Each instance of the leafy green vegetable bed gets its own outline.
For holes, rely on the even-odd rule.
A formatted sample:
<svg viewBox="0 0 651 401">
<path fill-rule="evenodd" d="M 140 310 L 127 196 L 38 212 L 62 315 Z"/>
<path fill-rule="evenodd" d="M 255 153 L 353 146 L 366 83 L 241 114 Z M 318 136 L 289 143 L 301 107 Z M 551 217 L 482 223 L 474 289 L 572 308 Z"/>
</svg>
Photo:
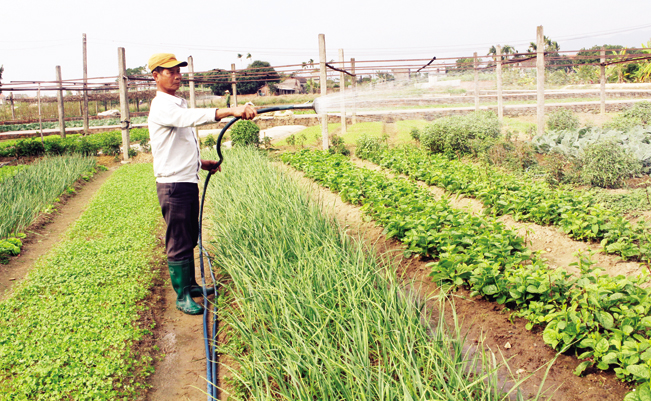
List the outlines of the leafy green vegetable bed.
<svg viewBox="0 0 651 401">
<path fill-rule="evenodd" d="M 641 220 L 634 224 L 621 215 L 617 215 L 595 202 L 592 196 L 585 192 L 566 189 L 556 189 L 541 181 L 528 180 L 509 174 L 499 172 L 487 166 L 480 166 L 457 160 L 450 160 L 442 155 L 429 155 L 416 148 L 403 147 L 382 150 L 378 152 L 369 152 L 364 155 L 368 160 L 394 171 L 443 188 L 448 191 L 470 195 L 481 200 L 493 215 L 511 214 L 517 220 L 528 221 L 544 225 L 551 224 L 559 226 L 572 238 L 585 241 L 601 240 L 601 244 L 606 252 L 619 255 L 623 258 L 637 260 L 649 263 L 651 259 L 651 230 L 647 222 Z"/>
<path fill-rule="evenodd" d="M 229 285 L 233 299 L 223 303 L 232 306 L 225 315 L 232 334 L 225 350 L 237 359 L 240 368 L 234 376 L 242 399 L 332 400 L 389 399 L 483 400 L 504 399 L 495 381 L 494 369 L 482 370 L 481 356 L 464 355 L 461 336 L 456 332 L 451 339 L 441 320 L 436 328 L 421 324 L 422 303 L 402 291 L 395 278 L 358 243 L 352 242 L 331 218 L 324 217 L 318 202 L 313 202 L 299 185 L 269 163 L 262 155 L 249 149 L 234 149 L 228 155 L 221 174 L 215 175 L 208 191 L 214 203 L 212 254 L 232 280 Z"/>
<path fill-rule="evenodd" d="M 528 328 L 544 327 L 543 340 L 557 350 L 573 350 L 583 361 L 576 370 L 579 375 L 590 365 L 602 370 L 613 368 L 620 379 L 640 383 L 639 391 L 630 393 L 626 400 L 643 400 L 642 396 L 650 395 L 649 382 L 651 371 L 651 290 L 640 287 L 647 277 L 631 278 L 599 275 L 588 255 L 579 255 L 580 277 L 573 277 L 561 269 L 551 270 L 538 254 L 533 254 L 524 247 L 522 239 L 490 217 L 478 217 L 450 208 L 448 199 L 435 200 L 414 183 L 400 178 L 390 179 L 378 172 L 357 168 L 346 157 L 320 152 L 305 151 L 292 154 L 283 154 L 282 159 L 328 188 L 340 193 L 342 200 L 362 206 L 362 210 L 383 225 L 388 236 L 397 238 L 406 244 L 408 251 L 433 257 L 431 277 L 436 281 L 468 286 L 475 295 L 481 295 L 517 310 L 516 314 L 529 320 Z"/>
<path fill-rule="evenodd" d="M 27 130 L 40 130 L 40 123 L 28 123 L 26 124 L 0 125 L 0 132 L 20 131 Z M 120 118 L 109 118 L 107 119 L 93 119 L 89 120 L 89 126 L 93 127 L 98 126 L 120 125 Z M 73 120 L 71 121 L 65 121 L 65 127 L 83 127 L 83 120 Z M 42 125 L 44 129 L 55 129 L 59 127 L 59 122 L 44 122 Z M 147 117 L 131 117 L 131 124 L 141 124 L 147 122 Z"/>
<path fill-rule="evenodd" d="M 156 233 L 160 218 L 151 164 L 136 164 L 121 167 L 100 189 L 80 219 L 73 225 L 59 245 L 39 261 L 24 281 L 16 285 L 12 294 L 0 304 L 0 398 L 4 400 L 95 400 L 134 399 L 144 384 L 144 378 L 151 372 L 150 359 L 134 353 L 133 345 L 149 332 L 138 326 L 137 321 L 142 308 L 141 301 L 147 296 L 153 277 L 151 263 L 157 242 Z"/>
<path fill-rule="evenodd" d="M 38 137 L 23 139 L 11 140 L 0 142 L 0 157 L 18 157 L 25 156 L 58 155 L 69 153 L 76 153 L 88 155 L 95 155 L 100 151 L 106 155 L 114 155 L 121 152 L 122 140 L 121 131 L 115 130 L 84 136 L 77 134 L 68 135 L 63 139 L 57 135 L 46 136 L 43 141 Z M 130 139 L 132 143 L 139 142 L 144 145 L 148 143 L 149 139 L 149 134 L 148 129 L 141 129 L 135 128 L 130 130 Z"/>
</svg>

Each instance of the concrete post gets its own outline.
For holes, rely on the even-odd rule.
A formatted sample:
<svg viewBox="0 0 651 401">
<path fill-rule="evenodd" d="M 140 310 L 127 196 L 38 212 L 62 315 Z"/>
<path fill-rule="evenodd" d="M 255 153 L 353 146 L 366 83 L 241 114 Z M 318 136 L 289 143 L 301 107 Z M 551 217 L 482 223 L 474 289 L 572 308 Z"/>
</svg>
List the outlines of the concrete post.
<svg viewBox="0 0 651 401">
<path fill-rule="evenodd" d="M 478 64 L 478 59 L 477 52 L 474 52 L 473 59 L 474 59 L 473 63 L 474 67 L 474 95 L 475 107 L 475 111 L 479 111 L 479 97 Z"/>
<path fill-rule="evenodd" d="M 121 114 L 122 138 L 123 163 L 129 163 L 130 136 L 129 126 L 130 120 L 127 80 L 126 71 L 126 66 L 125 49 L 121 47 L 118 48 L 119 76 L 118 80 L 119 86 L 119 93 Z"/>
<path fill-rule="evenodd" d="M 326 59 L 326 53 L 325 34 L 319 34 L 318 39 L 319 43 L 320 73 L 320 80 L 321 96 L 327 96 L 327 82 Z M 321 115 L 322 137 L 322 142 L 323 150 L 329 149 L 328 122 L 327 114 L 324 110 Z"/>
<path fill-rule="evenodd" d="M 605 67 L 606 57 L 605 47 L 600 50 L 600 108 L 600 112 L 603 117 L 606 111 L 605 102 L 606 75 Z"/>
<path fill-rule="evenodd" d="M 355 69 L 355 58 L 351 58 L 351 74 L 353 75 L 352 86 L 352 119 L 351 123 L 352 125 L 356 124 L 356 107 L 357 85 L 357 81 Z"/>
<path fill-rule="evenodd" d="M 341 105 L 341 135 L 345 135 L 347 132 L 346 110 L 345 87 L 345 73 L 340 72 L 340 83 Z M 340 69 L 345 70 L 344 59 L 344 50 L 339 48 L 338 53 L 340 65 Z"/>
<path fill-rule="evenodd" d="M 41 97 L 41 85 L 42 84 L 38 83 L 37 97 L 38 103 L 39 124 L 39 128 L 42 144 L 44 145 L 43 133 L 42 118 Z"/>
<path fill-rule="evenodd" d="M 538 135 L 544 134 L 544 92 L 545 70 L 544 52 L 545 48 L 543 30 L 543 26 L 538 26 L 537 29 L 537 98 L 537 131 Z"/>
<path fill-rule="evenodd" d="M 14 101 L 13 92 L 10 92 L 9 96 L 9 100 L 12 116 L 12 120 L 16 120 L 15 114 L 15 110 Z"/>
<path fill-rule="evenodd" d="M 502 82 L 502 66 L 501 45 L 498 45 L 496 55 L 497 55 L 496 66 L 497 93 L 497 98 L 498 118 L 501 123 L 503 119 L 503 105 Z"/>
<path fill-rule="evenodd" d="M 65 113 L 63 95 L 63 86 L 61 72 L 61 67 L 57 65 L 55 69 L 56 75 L 56 79 L 59 83 L 59 89 L 57 94 L 58 112 L 60 130 L 60 134 L 61 138 L 66 138 L 65 127 Z"/>
<path fill-rule="evenodd" d="M 237 94 L 235 64 L 233 64 L 235 63 L 231 64 L 232 74 L 232 107 L 236 107 L 238 103 L 237 100 Z"/>
<path fill-rule="evenodd" d="M 89 126 L 88 96 L 87 89 L 87 42 L 86 35 L 85 32 L 82 36 L 83 46 L 83 106 L 82 110 L 83 118 L 83 125 L 84 135 L 88 135 L 90 133 Z"/>
<path fill-rule="evenodd" d="M 195 88 L 194 77 L 194 73 L 193 60 L 192 56 L 189 56 L 188 59 L 189 80 L 190 80 L 189 84 L 190 98 L 189 107 L 192 108 L 196 108 Z"/>
</svg>

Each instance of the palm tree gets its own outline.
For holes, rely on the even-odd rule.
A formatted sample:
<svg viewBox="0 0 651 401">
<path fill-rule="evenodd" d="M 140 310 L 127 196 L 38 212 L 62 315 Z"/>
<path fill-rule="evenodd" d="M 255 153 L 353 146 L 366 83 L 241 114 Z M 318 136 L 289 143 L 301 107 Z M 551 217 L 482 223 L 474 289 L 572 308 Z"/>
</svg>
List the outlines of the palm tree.
<svg viewBox="0 0 651 401">
<path fill-rule="evenodd" d="M 551 41 L 550 37 L 544 36 L 543 41 L 545 45 L 544 53 L 545 52 L 550 53 L 554 53 L 559 52 L 560 48 L 559 44 L 555 41 Z M 527 52 L 532 53 L 537 52 L 537 43 L 533 42 L 530 42 L 530 45 Z"/>
<path fill-rule="evenodd" d="M 514 47 L 507 44 L 502 47 L 501 52 L 501 59 L 503 60 L 507 60 L 509 54 L 515 54 L 518 52 L 517 51 Z M 491 46 L 487 55 L 496 57 L 497 53 L 497 46 Z"/>
</svg>

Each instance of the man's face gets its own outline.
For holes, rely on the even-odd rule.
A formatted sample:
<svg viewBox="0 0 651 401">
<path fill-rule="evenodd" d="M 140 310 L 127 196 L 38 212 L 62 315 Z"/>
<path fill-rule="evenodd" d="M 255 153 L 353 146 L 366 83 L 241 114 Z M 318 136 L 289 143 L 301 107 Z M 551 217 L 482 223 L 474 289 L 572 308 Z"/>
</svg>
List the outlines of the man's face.
<svg viewBox="0 0 651 401">
<path fill-rule="evenodd" d="M 171 95 L 174 95 L 176 91 L 180 88 L 181 82 L 181 77 L 182 77 L 179 66 L 170 68 L 166 68 L 159 72 L 154 72 L 153 75 L 159 90 Z"/>
</svg>

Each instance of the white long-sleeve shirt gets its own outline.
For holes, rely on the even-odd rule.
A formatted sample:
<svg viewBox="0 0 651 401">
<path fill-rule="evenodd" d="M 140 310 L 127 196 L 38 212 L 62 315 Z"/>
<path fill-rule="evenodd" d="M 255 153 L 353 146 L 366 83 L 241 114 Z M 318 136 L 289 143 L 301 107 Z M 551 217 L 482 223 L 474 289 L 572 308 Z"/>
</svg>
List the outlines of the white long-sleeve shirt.
<svg viewBox="0 0 651 401">
<path fill-rule="evenodd" d="M 198 173 L 201 166 L 198 141 L 193 127 L 208 123 L 215 122 L 215 114 L 217 109 L 188 109 L 186 100 L 158 91 L 156 97 L 152 100 L 148 120 L 151 149 L 154 160 L 153 164 L 156 181 L 160 183 L 183 182 L 197 183 L 199 179 Z"/>
</svg>

